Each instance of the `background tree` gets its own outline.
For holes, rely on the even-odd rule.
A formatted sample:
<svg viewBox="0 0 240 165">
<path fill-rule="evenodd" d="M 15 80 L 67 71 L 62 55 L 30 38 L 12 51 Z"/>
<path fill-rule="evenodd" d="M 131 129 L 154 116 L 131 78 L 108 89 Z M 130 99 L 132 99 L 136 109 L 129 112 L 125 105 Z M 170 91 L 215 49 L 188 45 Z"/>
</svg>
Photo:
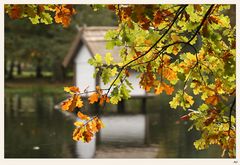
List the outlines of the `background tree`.
<svg viewBox="0 0 240 165">
<path fill-rule="evenodd" d="M 80 5 L 76 6 L 76 10 L 82 11 L 81 13 L 72 18 L 72 24 L 69 25 L 68 28 L 63 28 L 62 26 L 55 23 L 46 25 L 44 24 L 40 24 L 37 26 L 25 19 L 24 20 L 14 19 L 14 21 L 5 14 L 5 61 L 6 63 L 5 68 L 7 77 L 13 78 L 13 71 L 15 67 L 20 73 L 21 65 L 19 64 L 25 64 L 32 65 L 36 77 L 42 77 L 42 71 L 48 71 L 53 73 L 52 79 L 58 81 L 63 81 L 64 79 L 65 72 L 61 64 L 64 57 L 66 55 L 72 41 L 78 30 L 76 27 L 81 26 L 101 26 L 106 25 L 110 26 L 117 25 L 117 20 L 115 14 L 107 9 L 105 9 L 94 11 L 90 5 Z M 36 10 L 36 6 L 32 5 L 28 5 L 25 9 L 12 6 L 15 11 L 16 17 L 18 12 L 25 10 L 29 11 Z M 34 24 L 37 21 L 32 20 Z M 52 19 L 50 16 L 48 20 Z M 43 22 L 46 23 L 51 23 L 49 22 Z M 104 17 L 105 19 L 100 19 Z M 13 15 L 10 17 L 14 17 Z M 46 16 L 47 14 L 43 15 Z"/>
</svg>

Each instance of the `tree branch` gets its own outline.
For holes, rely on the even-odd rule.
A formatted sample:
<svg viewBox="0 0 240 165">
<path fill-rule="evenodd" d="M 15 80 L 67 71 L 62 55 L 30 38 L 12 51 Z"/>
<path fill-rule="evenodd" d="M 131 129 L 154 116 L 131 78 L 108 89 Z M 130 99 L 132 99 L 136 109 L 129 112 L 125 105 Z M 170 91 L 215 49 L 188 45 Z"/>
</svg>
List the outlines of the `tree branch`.
<svg viewBox="0 0 240 165">
<path fill-rule="evenodd" d="M 107 95 L 108 95 L 112 87 L 116 81 L 119 77 L 122 71 L 130 64 L 139 59 L 143 57 L 151 51 L 164 37 L 170 30 L 178 18 L 180 14 L 184 11 L 187 6 L 188 5 L 185 5 L 179 8 L 175 17 L 173 21 L 170 25 L 169 27 L 156 42 L 144 53 L 133 60 L 130 61 L 123 66 L 122 67 L 119 72 L 115 79 L 114 80 L 111 84 L 108 89 L 110 89 L 107 91 Z"/>
<path fill-rule="evenodd" d="M 236 101 L 236 97 L 235 97 L 230 108 L 229 117 L 229 132 L 228 130 L 230 136 L 230 131 L 232 126 L 231 115 L 232 117 L 232 112 L 234 108 Z"/>
</svg>

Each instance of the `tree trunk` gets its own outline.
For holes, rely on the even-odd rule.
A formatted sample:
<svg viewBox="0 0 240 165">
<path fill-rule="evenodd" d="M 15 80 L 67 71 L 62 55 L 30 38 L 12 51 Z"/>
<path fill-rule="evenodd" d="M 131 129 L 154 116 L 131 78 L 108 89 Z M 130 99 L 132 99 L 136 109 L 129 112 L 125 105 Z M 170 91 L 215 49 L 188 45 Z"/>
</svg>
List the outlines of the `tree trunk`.
<svg viewBox="0 0 240 165">
<path fill-rule="evenodd" d="M 23 74 L 22 73 L 21 63 L 19 61 L 17 64 L 17 74 L 19 75 Z"/>
<path fill-rule="evenodd" d="M 14 61 L 12 60 L 10 64 L 10 68 L 8 74 L 8 79 L 13 79 L 14 78 L 13 75 L 14 65 Z"/>
<path fill-rule="evenodd" d="M 4 74 L 6 78 L 7 72 L 8 74 L 7 67 L 7 62 L 5 58 L 4 63 Z"/>
<path fill-rule="evenodd" d="M 64 72 L 63 68 L 61 64 L 61 62 L 59 58 L 55 58 L 54 63 L 52 68 L 53 78 L 51 78 L 55 81 L 61 81 L 61 83 L 64 79 Z"/>
<path fill-rule="evenodd" d="M 36 78 L 42 78 L 43 77 L 42 72 L 42 68 L 40 60 L 38 60 L 36 68 Z"/>
</svg>

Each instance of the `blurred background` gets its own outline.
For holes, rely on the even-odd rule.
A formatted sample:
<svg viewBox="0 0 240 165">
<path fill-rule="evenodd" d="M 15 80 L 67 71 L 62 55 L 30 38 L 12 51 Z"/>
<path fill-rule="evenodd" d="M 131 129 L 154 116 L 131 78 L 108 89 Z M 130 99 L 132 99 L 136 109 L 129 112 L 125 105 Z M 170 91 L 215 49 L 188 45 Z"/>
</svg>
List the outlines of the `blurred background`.
<svg viewBox="0 0 240 165">
<path fill-rule="evenodd" d="M 54 107 L 66 98 L 63 87 L 73 85 L 73 67 L 63 68 L 62 62 L 68 51 L 78 31 L 76 27 L 89 26 L 117 26 L 117 20 L 114 14 L 108 10 L 101 10 L 94 12 L 90 6 L 84 5 L 79 5 L 76 7 L 79 12 L 72 20 L 70 27 L 64 28 L 60 25 L 55 24 L 49 25 L 32 25 L 29 20 L 12 20 L 5 14 L 5 54 L 4 58 L 5 86 L 5 104 L 4 108 L 5 122 L 5 138 L 4 142 L 5 158 L 212 158 L 221 156 L 221 150 L 217 145 L 203 151 L 197 151 L 193 145 L 194 141 L 200 138 L 200 134 L 194 130 L 188 131 L 191 125 L 188 121 L 183 121 L 179 118 L 187 112 L 172 110 L 169 106 L 169 102 L 172 96 L 163 95 L 147 99 L 146 106 L 146 112 L 141 110 L 142 99 L 131 99 L 125 102 L 125 112 L 119 113 L 117 106 L 109 105 L 101 115 L 106 127 L 88 144 L 84 144 L 81 142 L 76 142 L 72 140 L 73 123 L 76 119 L 75 116 L 64 113 Z"/>
</svg>

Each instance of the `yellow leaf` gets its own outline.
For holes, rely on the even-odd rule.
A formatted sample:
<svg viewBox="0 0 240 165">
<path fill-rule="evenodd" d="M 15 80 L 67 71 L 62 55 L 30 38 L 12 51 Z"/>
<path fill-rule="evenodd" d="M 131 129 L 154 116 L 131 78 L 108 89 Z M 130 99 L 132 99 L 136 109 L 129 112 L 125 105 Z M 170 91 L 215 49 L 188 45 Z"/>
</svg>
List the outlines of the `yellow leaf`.
<svg viewBox="0 0 240 165">
<path fill-rule="evenodd" d="M 100 86 L 96 86 L 96 90 L 98 94 L 102 94 L 102 88 L 101 90 Z"/>
<path fill-rule="evenodd" d="M 177 35 L 173 33 L 171 35 L 171 40 L 172 38 L 173 42 L 176 42 L 180 40 L 180 37 Z"/>
<path fill-rule="evenodd" d="M 193 105 L 194 101 L 193 102 L 193 97 L 185 93 L 184 96 L 184 97 L 188 104 L 189 103 L 191 105 Z"/>
<path fill-rule="evenodd" d="M 76 101 L 76 107 L 81 108 L 83 105 L 83 101 L 81 99 L 80 95 L 78 95 Z"/>
<path fill-rule="evenodd" d="M 82 127 L 84 125 L 83 122 L 80 122 L 78 121 L 73 124 L 78 127 Z"/>
</svg>

